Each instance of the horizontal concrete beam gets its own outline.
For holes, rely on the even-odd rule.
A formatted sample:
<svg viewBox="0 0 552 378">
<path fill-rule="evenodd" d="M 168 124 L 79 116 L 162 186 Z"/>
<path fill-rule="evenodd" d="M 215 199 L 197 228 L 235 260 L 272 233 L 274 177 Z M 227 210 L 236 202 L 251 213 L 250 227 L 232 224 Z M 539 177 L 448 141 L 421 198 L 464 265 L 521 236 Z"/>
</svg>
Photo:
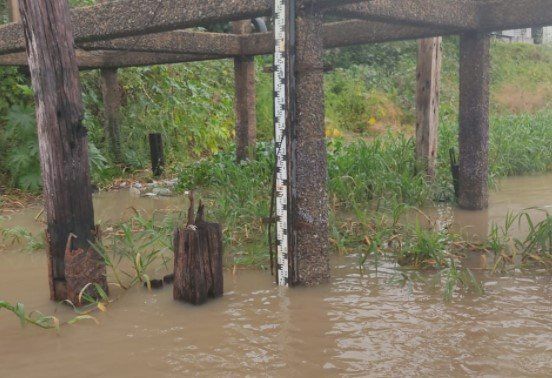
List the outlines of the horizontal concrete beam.
<svg viewBox="0 0 552 378">
<path fill-rule="evenodd" d="M 375 22 L 356 20 L 330 23 L 324 25 L 323 33 L 324 47 L 331 48 L 402 40 L 415 39 L 454 34 L 458 31 L 449 30 L 441 30 L 421 27 L 397 25 L 380 22 Z M 243 45 L 242 55 L 258 55 L 271 54 L 274 49 L 274 39 L 273 34 L 269 32 L 250 35 L 242 37 L 246 39 Z"/>
<path fill-rule="evenodd" d="M 449 27 L 456 29 L 476 29 L 478 25 L 478 8 L 476 4 L 473 0 L 412 0 L 405 1 L 389 0 L 372 0 L 360 3 L 337 7 L 326 10 L 327 14 L 348 18 L 352 18 L 392 23 L 403 25 L 446 28 Z"/>
<path fill-rule="evenodd" d="M 383 22 L 371 21 L 352 20 L 327 24 L 324 29 L 324 44 L 325 48 L 331 48 L 366 44 L 425 38 L 440 36 L 451 35 L 458 33 L 458 30 L 449 28 L 443 29 L 391 24 Z"/>
<path fill-rule="evenodd" d="M 442 30 L 410 26 L 402 26 L 378 22 L 356 20 L 324 24 L 324 47 L 327 48 L 402 40 L 424 38 L 441 35 L 453 34 L 452 29 Z M 212 54 L 191 55 L 187 54 L 171 54 L 119 51 L 89 51 L 77 50 L 77 57 L 81 68 L 105 68 L 139 66 L 161 64 L 217 59 L 223 59 L 225 54 L 216 55 Z M 236 50 L 235 55 L 262 55 L 274 53 L 274 37 L 272 32 L 239 36 L 233 34 L 229 36 L 241 39 L 241 50 Z M 18 65 L 22 66 L 26 65 L 25 53 L 17 53 L 0 56 L 0 66 Z M 160 40 L 150 41 L 160 51 L 168 50 L 173 43 L 169 38 L 169 45 L 163 45 Z M 130 50 L 134 47 L 126 42 L 132 40 L 128 38 L 117 44 L 124 50 Z M 200 48 L 194 48 L 197 52 Z"/>
<path fill-rule="evenodd" d="M 230 34 L 183 31 L 173 31 L 164 33 L 114 39 L 114 40 L 83 43 L 79 43 L 77 47 L 87 50 L 128 50 L 138 52 L 155 52 L 183 54 L 200 54 L 230 56 L 240 55 L 241 47 L 241 40 L 239 36 Z"/>
<path fill-rule="evenodd" d="M 477 7 L 473 1 L 459 0 L 460 1 L 437 0 L 411 0 L 402 2 L 398 6 L 397 1 L 391 0 L 374 0 L 360 3 L 337 7 L 328 9 L 325 13 L 348 18 L 353 18 L 397 24 L 402 25 L 432 27 L 462 29 L 475 29 L 477 26 Z"/>
<path fill-rule="evenodd" d="M 500 1 L 482 1 L 478 4 L 479 10 L 479 29 L 483 31 L 498 31 L 502 30 L 523 28 L 547 26 L 552 26 L 552 0 L 504 0 Z"/>
<path fill-rule="evenodd" d="M 92 51 L 76 50 L 77 59 L 80 69 L 84 70 L 106 68 L 118 68 L 131 67 L 150 66 L 162 64 L 169 64 L 208 60 L 223 59 L 227 57 L 220 56 L 204 55 L 176 54 L 148 53 L 139 52 L 117 51 Z M 27 58 L 24 52 L 0 55 L 0 66 L 27 66 Z"/>
<path fill-rule="evenodd" d="M 71 11 L 71 20 L 76 43 L 96 41 L 139 35 L 151 34 L 194 27 L 212 23 L 241 20 L 261 16 L 268 16 L 272 14 L 273 0 L 120 0 L 112 2 L 103 3 L 88 7 L 76 8 Z M 0 27 L 0 54 L 13 52 L 24 51 L 25 47 L 22 24 L 12 23 Z M 362 0 L 299 0 L 305 4 L 311 4 L 322 7 L 334 6 L 343 3 L 354 3 Z"/>
</svg>

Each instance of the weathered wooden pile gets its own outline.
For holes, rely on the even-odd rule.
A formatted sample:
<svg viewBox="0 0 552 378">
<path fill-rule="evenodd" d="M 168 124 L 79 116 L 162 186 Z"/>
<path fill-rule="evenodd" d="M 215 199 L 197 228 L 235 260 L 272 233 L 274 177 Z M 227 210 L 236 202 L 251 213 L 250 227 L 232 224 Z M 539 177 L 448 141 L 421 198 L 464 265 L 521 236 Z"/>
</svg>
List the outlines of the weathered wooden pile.
<svg viewBox="0 0 552 378">
<path fill-rule="evenodd" d="M 80 288 L 82 281 L 73 277 L 86 274 L 67 268 L 66 247 L 70 239 L 70 251 L 89 251 L 89 242 L 95 239 L 93 210 L 87 156 L 87 131 L 82 124 L 83 110 L 79 86 L 78 69 L 104 68 L 103 87 L 116 88 L 115 68 L 229 58 L 235 60 L 238 159 L 245 159 L 255 142 L 254 83 L 251 56 L 274 53 L 273 32 L 252 33 L 248 22 L 235 24 L 232 34 L 200 32 L 196 30 L 182 30 L 209 24 L 272 16 L 274 0 L 121 0 L 70 10 L 66 0 L 10 0 L 13 22 L 0 27 L 0 65 L 29 66 L 36 97 L 38 130 L 46 207 L 52 298 L 63 299 Z M 294 176 L 293 238 L 297 253 L 292 260 L 293 284 L 316 284 L 327 281 L 329 276 L 326 153 L 324 139 L 323 49 L 396 40 L 460 35 L 460 67 L 459 204 L 466 209 L 481 209 L 487 206 L 489 78 L 489 31 L 552 25 L 552 8 L 549 0 L 295 0 L 296 41 L 295 104 L 296 155 L 292 157 Z M 418 155 L 431 177 L 435 153 L 437 116 L 439 54 L 438 40 L 421 45 L 421 59 L 419 73 Z M 104 101 L 114 106 L 106 106 L 106 132 L 112 143 L 114 157 L 120 156 L 121 141 L 118 132 L 119 91 L 107 89 L 104 93 Z M 202 239 L 183 230 L 182 238 L 192 240 Z M 328 16 L 346 21 L 324 22 Z"/>
<path fill-rule="evenodd" d="M 205 222 L 204 205 L 200 203 L 196 216 L 194 212 L 193 192 L 190 196 L 190 204 L 187 223 L 184 227 L 176 228 L 174 235 L 174 282 L 173 295 L 175 300 L 180 300 L 196 305 L 205 303 L 209 299 L 223 296 L 223 259 L 222 228 L 220 224 Z"/>
</svg>

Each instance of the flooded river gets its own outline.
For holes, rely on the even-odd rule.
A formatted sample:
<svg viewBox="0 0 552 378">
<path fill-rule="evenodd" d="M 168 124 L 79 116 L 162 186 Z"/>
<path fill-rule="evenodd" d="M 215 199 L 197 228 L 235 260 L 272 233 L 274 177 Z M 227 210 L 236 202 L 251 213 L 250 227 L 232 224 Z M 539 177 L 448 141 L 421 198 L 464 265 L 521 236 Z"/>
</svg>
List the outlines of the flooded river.
<svg viewBox="0 0 552 378">
<path fill-rule="evenodd" d="M 208 376 L 412 376 L 549 376 L 552 371 L 552 276 L 540 273 L 521 273 L 511 276 L 480 274 L 486 292 L 484 296 L 467 296 L 444 304 L 441 293 L 420 285 L 409 289 L 389 283 L 396 273 L 390 265 L 361 275 L 357 268 L 357 257 L 337 257 L 332 261 L 333 277 L 330 284 L 317 288 L 285 290 L 274 286 L 268 273 L 252 271 L 225 272 L 225 297 L 198 308 L 173 302 L 170 287 L 153 293 L 140 288 L 131 290 L 110 306 L 107 312 L 97 315 L 100 325 L 89 323 L 63 327 L 60 334 L 28 327 L 22 330 L 13 314 L 0 310 L 0 376 L 7 377 L 134 376 L 138 377 L 195 375 Z M 30 309 L 35 309 L 67 319 L 72 314 L 66 307 L 49 303 L 45 259 L 41 253 L 0 252 L 0 298 L 9 301 L 22 301 Z M 509 210 L 515 211 L 534 206 L 552 207 L 552 176 L 506 179 L 492 196 L 490 210 L 476 213 L 452 212 L 456 227 L 463 229 L 470 225 L 474 235 L 485 235 L 491 222 L 501 223 Z M 152 211 L 184 206 L 181 199 L 132 199 L 125 193 L 106 193 L 96 197 L 97 218 L 105 222 L 116 220 L 131 206 Z M 34 208 L 13 215 L 5 224 L 32 224 L 39 209 Z"/>
</svg>

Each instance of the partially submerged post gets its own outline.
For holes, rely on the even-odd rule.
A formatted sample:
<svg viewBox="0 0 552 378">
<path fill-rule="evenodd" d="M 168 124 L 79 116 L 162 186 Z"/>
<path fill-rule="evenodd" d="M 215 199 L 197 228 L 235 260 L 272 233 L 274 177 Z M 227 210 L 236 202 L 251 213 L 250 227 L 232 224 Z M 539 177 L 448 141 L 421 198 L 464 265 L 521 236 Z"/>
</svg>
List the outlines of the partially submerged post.
<svg viewBox="0 0 552 378">
<path fill-rule="evenodd" d="M 175 300 L 181 300 L 191 304 L 197 305 L 205 303 L 210 298 L 216 298 L 223 295 L 223 259 L 222 229 L 221 224 L 205 222 L 204 217 L 204 206 L 200 203 L 197 215 L 195 214 L 193 194 L 190 194 L 190 207 L 188 211 L 188 220 L 186 226 L 176 229 L 174 235 L 174 281 L 173 296 Z"/>
<path fill-rule="evenodd" d="M 104 131 L 109 146 L 109 150 L 114 162 L 118 164 L 123 162 L 121 146 L 120 128 L 121 118 L 121 108 L 122 102 L 121 89 L 118 80 L 117 69 L 103 69 L 100 71 L 101 77 L 101 86 L 104 109 Z"/>
<path fill-rule="evenodd" d="M 473 32 L 461 36 L 460 43 L 460 100 L 459 123 L 460 127 L 459 138 L 459 205 L 463 208 L 473 210 L 480 210 L 488 207 L 488 156 L 489 120 L 488 115 L 489 107 L 490 55 L 490 35 Z"/>
<path fill-rule="evenodd" d="M 292 172 L 294 182 L 292 197 L 293 239 L 295 239 L 294 255 L 291 260 L 290 284 L 314 285 L 327 282 L 330 276 L 329 253 L 327 175 L 327 157 L 325 141 L 323 65 L 322 12 L 308 6 L 298 10 L 296 22 L 296 101 L 295 109 L 296 119 L 295 134 L 292 138 L 292 159 L 293 163 Z"/>
<path fill-rule="evenodd" d="M 256 138 L 256 106 L 255 69 L 254 56 L 236 56 L 234 60 L 235 93 L 236 133 L 236 158 L 238 162 L 254 157 Z M 250 34 L 253 28 L 250 20 L 232 22 L 232 30 L 234 34 Z"/>
<path fill-rule="evenodd" d="M 83 108 L 80 90 L 79 76 L 69 15 L 69 7 L 66 0 L 52 0 L 48 2 L 31 0 L 20 0 L 19 4 L 25 32 L 28 60 L 36 102 L 36 110 L 41 166 L 44 188 L 45 207 L 47 216 L 47 246 L 51 295 L 52 300 L 69 300 L 78 305 L 78 295 L 82 288 L 89 283 L 99 284 L 106 291 L 105 265 L 100 256 L 93 251 L 89 243 L 95 241 L 96 236 L 89 169 L 87 131 L 83 124 Z"/>
<path fill-rule="evenodd" d="M 416 158 L 419 165 L 424 171 L 429 180 L 434 180 L 436 164 L 438 139 L 440 84 L 442 55 L 441 44 L 442 38 L 439 37 L 425 39 L 419 40 L 418 64 L 417 69 L 417 81 L 416 104 L 417 117 L 416 130 Z"/>
<path fill-rule="evenodd" d="M 151 161 L 153 176 L 158 177 L 162 175 L 164 168 L 164 154 L 162 136 L 160 133 L 150 133 L 149 136 L 150 153 Z"/>
</svg>

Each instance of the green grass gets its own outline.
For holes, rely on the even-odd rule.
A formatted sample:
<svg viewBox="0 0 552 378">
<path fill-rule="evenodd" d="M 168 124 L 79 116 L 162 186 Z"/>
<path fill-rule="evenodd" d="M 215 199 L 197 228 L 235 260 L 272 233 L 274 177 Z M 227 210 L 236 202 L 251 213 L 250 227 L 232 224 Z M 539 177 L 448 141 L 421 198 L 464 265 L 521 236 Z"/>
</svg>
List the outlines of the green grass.
<svg viewBox="0 0 552 378">
<path fill-rule="evenodd" d="M 336 231 L 344 213 L 353 212 L 358 215 L 359 211 L 383 213 L 396 211 L 398 205 L 422 207 L 437 201 L 453 201 L 453 191 L 449 165 L 448 149 L 456 145 L 457 126 L 445 123 L 441 129 L 441 141 L 438 165 L 438 179 L 435 184 L 429 185 L 421 174 L 417 174 L 413 140 L 402 134 L 385 134 L 372 139 L 347 143 L 342 139 L 328 139 L 328 165 L 329 177 L 328 186 L 333 223 L 331 228 L 336 250 L 347 249 Z M 200 192 L 207 206 L 211 218 L 222 223 L 227 244 L 236 264 L 266 266 L 267 259 L 266 228 L 263 224 L 263 219 L 268 217 L 274 161 L 271 144 L 259 144 L 256 160 L 237 165 L 232 151 L 224 152 L 181 167 L 180 186 L 182 190 L 196 190 Z M 521 172 L 545 172 L 552 164 L 552 148 L 545 147 L 552 138 L 552 112 L 545 111 L 532 116 L 498 116 L 492 118 L 491 137 L 490 169 L 493 177 L 517 174 Z M 435 242 L 420 229 L 418 250 L 426 243 L 430 245 Z M 543 145 L 543 148 L 514 148 L 513 141 L 518 145 Z M 363 243 L 362 238 L 355 243 Z"/>
</svg>

